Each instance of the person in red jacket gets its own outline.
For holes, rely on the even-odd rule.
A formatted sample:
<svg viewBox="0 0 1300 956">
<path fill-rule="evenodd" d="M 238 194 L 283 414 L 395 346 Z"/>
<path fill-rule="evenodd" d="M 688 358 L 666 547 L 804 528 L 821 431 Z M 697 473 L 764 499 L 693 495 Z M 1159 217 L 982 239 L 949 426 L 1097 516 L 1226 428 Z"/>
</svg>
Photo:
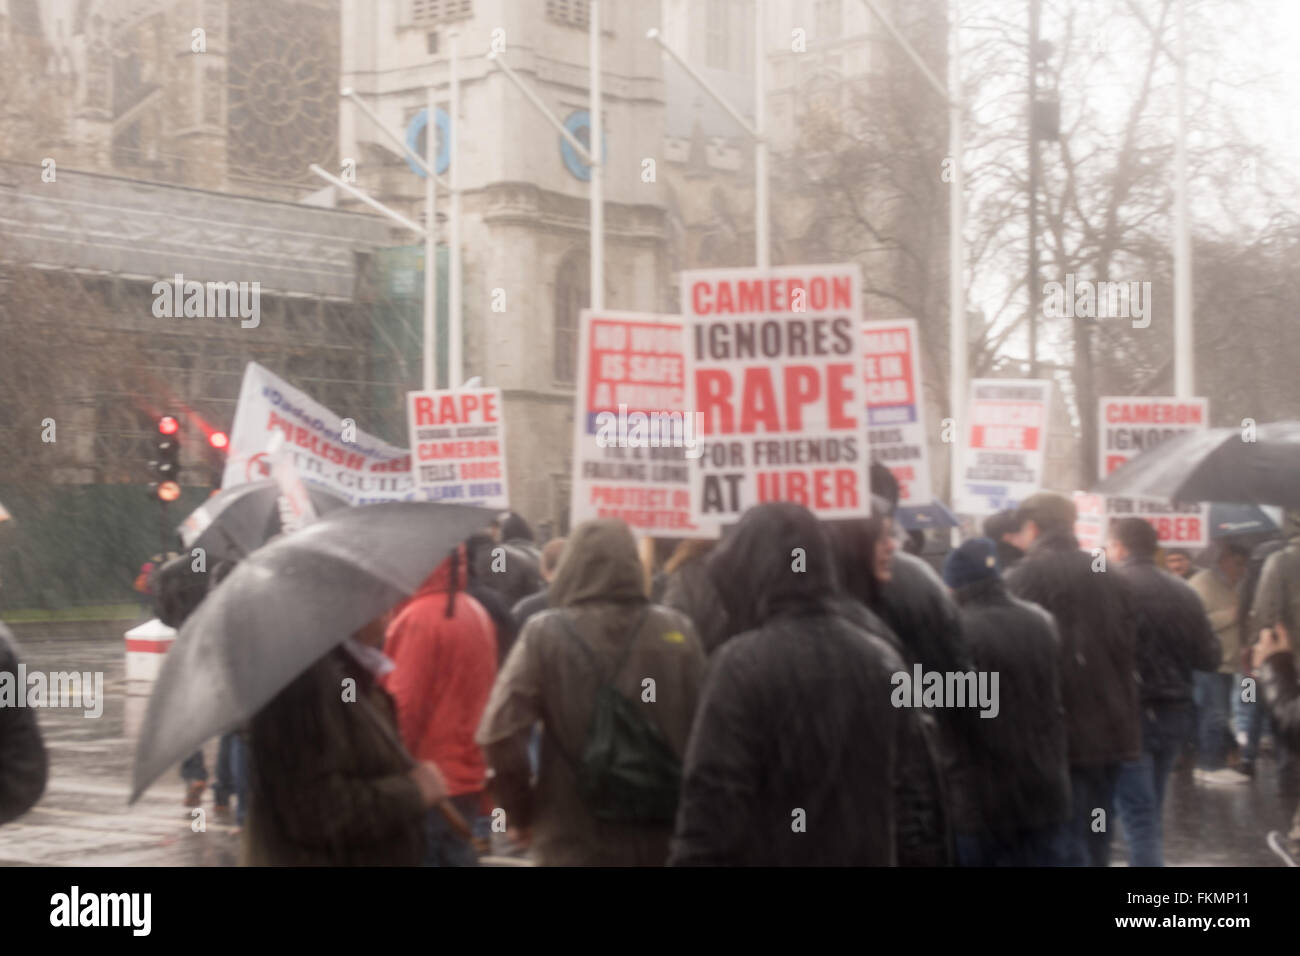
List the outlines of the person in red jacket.
<svg viewBox="0 0 1300 956">
<path fill-rule="evenodd" d="M 442 564 L 393 618 L 386 633 L 385 653 L 395 665 L 382 682 L 395 702 L 401 737 L 414 758 L 435 763 L 444 778 L 452 803 L 468 824 L 482 815 L 487 762 L 474 737 L 497 673 L 497 644 L 494 626 L 484 607 L 463 590 L 466 576 L 465 551 L 462 545 Z M 475 865 L 477 861 L 468 829 L 448 820 L 446 813 L 433 811 L 427 819 L 427 865 Z"/>
</svg>

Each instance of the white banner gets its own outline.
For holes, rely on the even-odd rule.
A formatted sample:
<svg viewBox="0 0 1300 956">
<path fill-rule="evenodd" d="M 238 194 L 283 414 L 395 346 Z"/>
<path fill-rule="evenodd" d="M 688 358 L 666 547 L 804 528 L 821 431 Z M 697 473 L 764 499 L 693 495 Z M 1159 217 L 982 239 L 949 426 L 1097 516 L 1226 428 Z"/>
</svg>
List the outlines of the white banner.
<svg viewBox="0 0 1300 956">
<path fill-rule="evenodd" d="M 673 537 L 714 537 L 717 529 L 702 528 L 691 519 L 690 480 L 698 452 L 696 418 L 686 412 L 686 383 L 681 316 L 583 310 L 580 317 L 579 371 L 574 414 L 574 462 L 571 492 L 571 525 L 602 517 L 620 518 L 639 534 Z"/>
<path fill-rule="evenodd" d="M 682 272 L 681 278 L 687 361 L 688 409 L 702 415 L 701 456 L 691 470 L 692 515 L 700 524 L 734 522 L 751 505 L 771 501 L 796 502 L 823 518 L 866 517 L 870 510 L 859 279 L 857 264 Z"/>
<path fill-rule="evenodd" d="M 414 478 L 422 500 L 467 504 L 505 510 L 508 506 L 505 427 L 500 388 L 409 391 L 407 407 L 411 448 L 415 459 Z"/>
<path fill-rule="evenodd" d="M 967 424 L 962 437 L 960 480 L 957 492 L 956 511 L 970 515 L 987 515 L 1014 508 L 1041 488 L 1044 470 L 1052 382 L 1044 380 L 978 379 L 970 382 L 970 396 L 967 406 Z"/>
<path fill-rule="evenodd" d="M 863 324 L 866 347 L 864 356 L 867 412 L 867 434 L 871 460 L 888 467 L 900 486 L 899 505 L 904 507 L 931 505 L 932 495 L 917 322 L 911 318 L 883 321 L 870 321 Z"/>
<path fill-rule="evenodd" d="M 270 443 L 276 433 L 284 434 L 284 452 L 292 454 L 293 463 L 302 481 L 323 487 L 346 498 L 352 505 L 416 498 L 408 451 L 386 443 L 358 429 L 316 401 L 256 363 L 248 363 L 235 412 L 222 486 L 227 488 L 271 476 Z"/>
</svg>

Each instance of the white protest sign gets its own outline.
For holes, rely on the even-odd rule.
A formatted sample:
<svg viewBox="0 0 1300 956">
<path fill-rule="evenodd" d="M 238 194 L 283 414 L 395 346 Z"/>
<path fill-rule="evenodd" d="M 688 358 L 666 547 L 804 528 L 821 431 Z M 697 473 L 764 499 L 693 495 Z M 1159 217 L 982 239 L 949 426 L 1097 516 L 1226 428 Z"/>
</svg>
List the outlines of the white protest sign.
<svg viewBox="0 0 1300 956">
<path fill-rule="evenodd" d="M 1109 396 L 1099 399 L 1099 477 L 1104 478 L 1138 455 L 1178 435 L 1207 428 L 1209 420 L 1208 399 L 1134 396 L 1124 397 Z M 1155 498 L 1109 496 L 1106 502 L 1108 520 L 1137 516 L 1149 521 L 1156 529 L 1161 547 L 1202 548 L 1209 544 L 1209 505 L 1196 503 L 1175 503 Z"/>
<path fill-rule="evenodd" d="M 900 486 L 899 505 L 904 507 L 929 505 L 933 501 L 929 464 L 917 323 L 910 318 L 884 321 L 868 321 L 863 324 L 865 345 L 864 362 L 867 414 L 867 434 L 871 460 L 888 467 Z"/>
<path fill-rule="evenodd" d="M 450 502 L 502 509 L 509 508 L 507 483 L 505 426 L 500 388 L 456 389 L 408 392 L 408 421 L 416 484 L 422 500 Z"/>
<path fill-rule="evenodd" d="M 870 507 L 866 439 L 859 274 L 857 264 L 792 266 L 776 268 L 686 271 L 681 276 L 688 376 L 688 408 L 702 415 L 701 457 L 692 465 L 692 512 L 699 523 L 735 521 L 751 505 L 772 501 L 801 503 L 823 519 L 868 516 Z"/>
<path fill-rule="evenodd" d="M 1051 382 L 1047 380 L 978 379 L 971 381 L 961 453 L 961 465 L 956 506 L 959 512 L 971 515 L 986 515 L 1013 508 L 1041 488 L 1045 462 Z"/>
<path fill-rule="evenodd" d="M 700 527 L 691 519 L 690 472 L 698 455 L 698 416 L 686 413 L 686 379 L 681 316 L 583 310 L 580 319 L 579 375 L 575 398 L 574 465 L 571 492 L 571 524 L 604 517 L 619 518 L 640 534 L 676 537 L 713 537 L 714 530 Z"/>
</svg>

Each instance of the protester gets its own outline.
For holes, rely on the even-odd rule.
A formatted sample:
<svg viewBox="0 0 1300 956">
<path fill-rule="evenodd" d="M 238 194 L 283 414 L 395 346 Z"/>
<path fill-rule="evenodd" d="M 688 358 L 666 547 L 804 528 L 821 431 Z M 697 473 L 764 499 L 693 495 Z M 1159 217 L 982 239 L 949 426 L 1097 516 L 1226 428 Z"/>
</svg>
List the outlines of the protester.
<svg viewBox="0 0 1300 956">
<path fill-rule="evenodd" d="M 1108 866 L 1115 787 L 1121 764 L 1140 755 L 1140 728 L 1135 663 L 1136 628 L 1124 586 L 1114 575 L 1093 571 L 1094 558 L 1079 549 L 1073 530 L 1077 510 L 1070 500 L 1054 493 L 1038 493 L 1023 501 L 1018 511 L 1027 555 L 1007 574 L 1006 583 L 1011 594 L 1044 607 L 1054 617 L 1062 642 L 1062 696 L 1065 707 L 1072 796 L 1072 823 L 1063 850 L 1064 860 L 1074 865 Z"/>
<path fill-rule="evenodd" d="M 1183 579 L 1190 579 L 1197 571 L 1190 554 L 1186 549 L 1176 548 L 1164 551 L 1164 569 Z"/>
<path fill-rule="evenodd" d="M 543 865 L 662 865 L 667 858 L 680 768 L 705 666 L 704 652 L 690 622 L 678 612 L 650 603 L 645 595 L 643 570 L 634 538 L 625 524 L 611 518 L 583 523 L 570 535 L 563 560 L 549 589 L 551 608 L 529 620 L 494 686 L 477 737 L 495 774 L 491 787 L 509 826 L 531 841 L 536 862 Z M 633 730 L 643 748 L 624 761 L 633 768 L 662 768 L 665 750 L 673 764 L 672 787 L 665 801 L 661 777 L 655 774 L 644 790 L 633 785 L 623 808 L 597 801 L 596 784 L 608 781 L 608 774 L 587 762 L 594 749 L 608 754 L 610 726 L 602 720 L 612 712 L 623 724 L 615 730 Z M 530 780 L 528 742 L 535 722 L 544 725 L 544 741 L 535 786 Z M 623 702 L 609 700 L 611 689 Z"/>
<path fill-rule="evenodd" d="M 157 618 L 164 624 L 178 630 L 203 600 L 235 568 L 236 560 L 223 559 L 204 571 L 195 570 L 192 555 L 186 553 L 174 557 L 158 566 L 151 576 L 151 593 Z M 245 752 L 239 730 L 234 730 L 222 735 L 219 739 L 213 790 L 215 820 L 225 823 L 231 819 L 230 797 L 238 798 L 236 823 L 242 825 L 248 801 Z M 210 778 L 202 749 L 198 749 L 181 761 L 180 772 L 186 786 L 182 804 L 189 808 L 200 807 Z"/>
<path fill-rule="evenodd" d="M 1200 669 L 1195 675 L 1198 753 L 1197 778 L 1213 783 L 1244 783 L 1248 775 L 1226 767 L 1228 753 L 1235 742 L 1231 728 L 1235 699 L 1240 698 L 1242 661 L 1238 625 L 1238 590 L 1247 565 L 1248 553 L 1243 547 L 1230 543 L 1217 546 L 1213 568 L 1199 570 L 1188 581 L 1201 601 L 1209 623 L 1222 647 L 1222 653 L 1216 667 Z"/>
<path fill-rule="evenodd" d="M 1061 645 L 1053 619 L 1039 606 L 1011 597 L 1001 580 L 997 543 L 987 537 L 968 540 L 947 556 L 943 580 L 953 591 L 977 675 L 997 675 L 996 714 L 975 721 L 970 746 L 959 750 L 950 786 L 957 861 L 964 866 L 1056 866 L 1064 829 L 1070 817 L 1070 789 L 1065 717 L 1061 694 Z"/>
<path fill-rule="evenodd" d="M 479 533 L 470 536 L 465 542 L 466 563 L 468 580 L 465 590 L 486 610 L 494 625 L 498 654 L 498 666 L 503 665 L 518 635 L 518 628 L 506 597 L 495 585 L 496 579 L 491 577 L 491 552 L 496 546 L 493 538 L 488 533 Z"/>
<path fill-rule="evenodd" d="M 251 802 L 244 834 L 243 859 L 245 865 L 419 865 L 424 857 L 426 813 L 446 797 L 446 787 L 433 763 L 413 760 L 400 740 L 390 699 L 378 684 L 373 646 L 383 640 L 384 618 L 379 618 L 315 663 L 279 693 L 252 718 L 249 729 Z"/>
<path fill-rule="evenodd" d="M 1023 558 L 1025 552 L 1019 544 L 1021 532 L 1021 524 L 1016 511 L 1009 509 L 997 513 L 985 519 L 982 530 L 985 537 L 994 541 L 997 549 L 997 559 L 999 570 L 1004 574 L 1019 561 Z"/>
<path fill-rule="evenodd" d="M 1258 641 L 1253 647 L 1252 664 L 1260 673 L 1264 699 L 1280 743 L 1290 752 L 1294 764 L 1300 749 L 1300 680 L 1297 676 L 1297 667 L 1289 629 L 1285 623 L 1278 621 L 1272 627 L 1261 630 Z M 1285 835 L 1275 832 L 1269 834 L 1269 846 L 1291 866 L 1300 865 L 1300 805 L 1295 805 L 1289 831 Z"/>
<path fill-rule="evenodd" d="M 706 653 L 711 655 L 733 634 L 720 598 L 707 569 L 708 561 L 716 543 L 706 539 L 683 539 L 665 563 L 664 572 L 666 576 L 663 603 L 683 613 L 693 622 Z"/>
<path fill-rule="evenodd" d="M 828 537 L 811 513 L 796 504 L 780 503 L 752 507 L 710 560 L 709 569 L 736 634 L 714 656 L 688 749 L 671 862 L 675 865 L 931 865 L 949 862 L 950 851 L 941 790 L 920 711 L 891 706 L 892 676 L 904 669 L 904 661 L 883 639 L 862 629 L 841 612 Z"/>
<path fill-rule="evenodd" d="M 34 708 L 14 705 L 17 701 L 0 699 L 0 825 L 13 821 L 36 804 L 44 792 L 48 775 L 48 758 Z M 0 621 L 0 674 L 10 675 L 14 692 L 25 695 L 27 688 L 17 683 L 19 660 L 18 647 L 9 629 Z"/>
<path fill-rule="evenodd" d="M 1300 633 L 1300 509 L 1286 511 L 1283 532 L 1285 545 L 1268 557 L 1262 569 L 1255 599 L 1257 622 L 1261 630 L 1270 629 L 1280 622 L 1292 633 Z"/>
<path fill-rule="evenodd" d="M 1179 752 L 1195 725 L 1193 705 L 1193 671 L 1208 671 L 1220 665 L 1224 652 L 1195 593 L 1182 579 L 1155 566 L 1158 539 L 1155 527 L 1137 516 L 1117 520 L 1111 525 L 1107 545 L 1108 568 L 1126 584 L 1137 627 L 1136 644 L 1141 730 L 1141 755 L 1122 764 L 1116 790 L 1116 810 L 1124 827 L 1132 866 L 1162 866 L 1162 815 L 1167 779 Z"/>
<path fill-rule="evenodd" d="M 543 587 L 533 594 L 525 597 L 515 604 L 511 612 L 514 621 L 516 633 L 522 630 L 528 619 L 549 606 L 547 589 L 554 577 L 563 554 L 566 542 L 566 538 L 553 538 L 542 548 L 539 572 L 543 582 Z"/>
<path fill-rule="evenodd" d="M 1262 629 L 1259 624 L 1257 598 L 1259 580 L 1268 557 L 1286 546 L 1285 540 L 1273 539 L 1258 544 L 1251 551 L 1239 589 L 1238 616 L 1237 624 L 1242 653 L 1243 668 L 1246 676 L 1258 677 L 1258 670 L 1254 663 L 1253 651 L 1256 640 Z M 1255 765 L 1266 728 L 1272 734 L 1270 718 L 1262 700 L 1242 701 L 1246 717 L 1246 737 L 1241 756 L 1240 771 L 1249 776 L 1254 776 Z M 1277 746 L 1274 751 L 1278 764 L 1278 781 L 1284 792 L 1288 790 L 1294 764 L 1287 759 L 1288 748 Z"/>
<path fill-rule="evenodd" d="M 485 542 L 476 539 L 476 547 L 472 548 L 473 578 L 476 583 L 496 591 L 501 595 L 507 612 L 521 599 L 536 592 L 544 585 L 539 570 L 540 552 L 533 542 L 533 532 L 525 520 L 515 512 L 503 512 L 493 524 L 490 540 Z"/>
<path fill-rule="evenodd" d="M 411 756 L 435 764 L 442 775 L 451 803 L 467 823 L 482 817 L 487 764 L 474 738 L 497 672 L 497 650 L 493 625 L 485 609 L 461 587 L 466 571 L 465 547 L 460 546 L 435 571 L 388 626 L 384 648 L 394 667 L 380 681 L 395 703 L 401 736 Z M 426 816 L 426 865 L 439 866 L 476 865 L 477 857 L 471 842 L 453 829 L 444 811 L 435 809 Z"/>
</svg>

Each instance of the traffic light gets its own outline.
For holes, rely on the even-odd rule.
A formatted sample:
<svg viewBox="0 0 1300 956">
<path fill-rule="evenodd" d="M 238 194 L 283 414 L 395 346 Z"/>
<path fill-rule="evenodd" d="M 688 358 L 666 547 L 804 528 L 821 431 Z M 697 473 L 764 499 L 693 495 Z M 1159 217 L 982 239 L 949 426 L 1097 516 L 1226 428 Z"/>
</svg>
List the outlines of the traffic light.
<svg viewBox="0 0 1300 956">
<path fill-rule="evenodd" d="M 179 476 L 181 472 L 179 435 L 180 423 L 176 416 L 166 415 L 158 418 L 154 450 L 155 458 L 150 463 L 152 474 L 154 479 L 150 486 L 151 495 L 164 504 L 177 500 L 180 496 Z"/>
<path fill-rule="evenodd" d="M 213 431 L 208 434 L 207 438 L 209 449 L 209 463 L 211 471 L 211 483 L 214 487 L 219 489 L 223 482 L 226 457 L 229 449 L 229 438 L 226 432 L 220 431 Z"/>
</svg>

